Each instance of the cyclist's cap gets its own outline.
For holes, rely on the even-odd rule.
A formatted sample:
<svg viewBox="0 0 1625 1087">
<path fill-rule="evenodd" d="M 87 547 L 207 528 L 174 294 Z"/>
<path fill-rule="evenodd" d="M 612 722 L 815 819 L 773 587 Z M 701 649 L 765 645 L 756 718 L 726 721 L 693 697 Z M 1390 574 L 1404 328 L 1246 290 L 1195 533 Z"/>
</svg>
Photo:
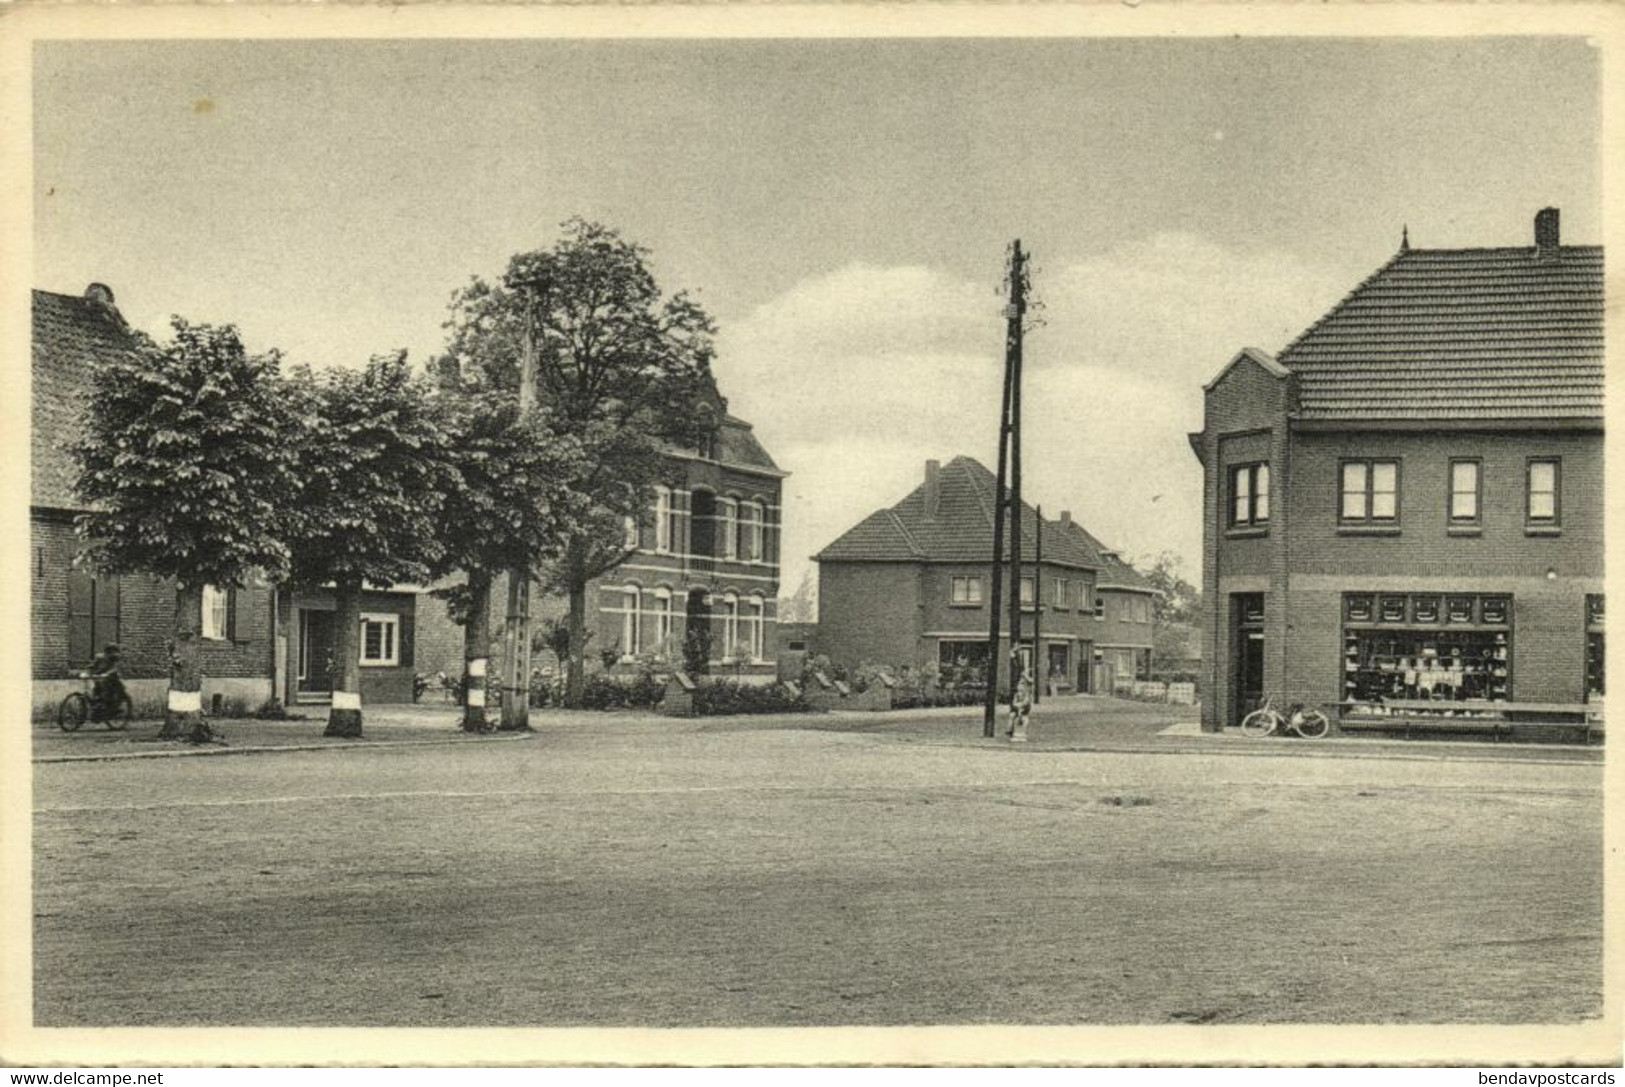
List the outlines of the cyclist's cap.
<svg viewBox="0 0 1625 1087">
<path fill-rule="evenodd" d="M 103 652 L 111 654 L 120 653 L 121 649 L 119 645 L 115 643 L 109 643 L 104 646 Z"/>
</svg>

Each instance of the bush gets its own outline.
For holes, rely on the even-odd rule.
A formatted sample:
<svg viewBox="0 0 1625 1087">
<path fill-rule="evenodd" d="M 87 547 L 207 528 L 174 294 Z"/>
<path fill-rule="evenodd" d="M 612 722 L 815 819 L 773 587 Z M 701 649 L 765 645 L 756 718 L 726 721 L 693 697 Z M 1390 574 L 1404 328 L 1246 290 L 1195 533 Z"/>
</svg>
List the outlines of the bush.
<svg viewBox="0 0 1625 1087">
<path fill-rule="evenodd" d="M 695 713 L 703 716 L 796 712 L 804 712 L 809 709 L 803 695 L 793 695 L 781 684 L 754 685 L 727 681 L 717 681 L 699 685 L 694 693 L 693 704 Z"/>
</svg>

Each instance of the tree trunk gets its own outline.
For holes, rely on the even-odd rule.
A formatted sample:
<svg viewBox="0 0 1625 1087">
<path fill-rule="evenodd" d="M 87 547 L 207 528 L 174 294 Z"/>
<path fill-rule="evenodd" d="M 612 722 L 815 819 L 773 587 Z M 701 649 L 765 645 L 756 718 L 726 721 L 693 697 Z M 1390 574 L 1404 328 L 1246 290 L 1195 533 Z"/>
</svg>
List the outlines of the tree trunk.
<svg viewBox="0 0 1625 1087">
<path fill-rule="evenodd" d="M 530 647 L 529 594 L 530 576 L 528 570 L 515 568 L 508 571 L 507 614 L 504 636 L 504 695 L 501 708 L 500 731 L 529 731 Z"/>
<path fill-rule="evenodd" d="M 567 676 L 566 705 L 572 708 L 579 708 L 583 700 L 585 679 L 586 609 L 586 581 L 571 572 L 568 595 L 569 601 L 568 625 L 570 653 Z"/>
<path fill-rule="evenodd" d="M 185 739 L 195 743 L 207 742 L 213 736 L 202 714 L 199 648 L 202 601 L 202 586 L 179 585 L 175 595 L 174 642 L 165 718 L 159 734 L 160 739 Z"/>
<path fill-rule="evenodd" d="M 338 672 L 334 678 L 331 709 L 324 736 L 350 738 L 362 736 L 363 718 L 360 679 L 360 616 L 362 588 L 358 583 L 335 587 L 335 607 L 334 654 Z"/>
<path fill-rule="evenodd" d="M 464 633 L 464 653 L 465 661 L 463 730 L 473 732 L 487 731 L 486 701 L 490 643 L 490 605 L 493 580 L 488 572 L 472 571 L 468 574 L 469 606 Z"/>
</svg>

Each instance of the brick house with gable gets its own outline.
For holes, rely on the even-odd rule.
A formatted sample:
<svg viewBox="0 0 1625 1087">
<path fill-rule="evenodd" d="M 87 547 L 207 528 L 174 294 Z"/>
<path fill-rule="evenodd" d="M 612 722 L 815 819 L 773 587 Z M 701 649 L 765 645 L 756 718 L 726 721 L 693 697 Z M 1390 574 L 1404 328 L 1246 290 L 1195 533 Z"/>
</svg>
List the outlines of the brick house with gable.
<svg viewBox="0 0 1625 1087">
<path fill-rule="evenodd" d="M 985 667 L 990 603 L 988 580 L 992 555 L 994 475 L 973 458 L 958 455 L 945 465 L 928 460 L 921 485 L 899 502 L 870 514 L 813 557 L 819 564 L 819 617 L 812 650 L 849 669 L 863 664 Z M 1039 623 L 1039 646 L 1032 646 L 1031 625 L 1024 622 L 1023 655 L 1064 692 L 1109 690 L 1116 679 L 1144 678 L 1149 675 L 1155 590 L 1141 575 L 1065 513 L 1042 522 L 1042 567 L 1035 570 L 1039 522 L 1035 508 L 1022 504 L 1023 604 Z M 1000 671 L 1009 657 L 1007 616 L 1001 615 Z"/>
<path fill-rule="evenodd" d="M 1205 387 L 1204 429 L 1189 438 L 1204 469 L 1203 664 L 1209 692 L 1201 713 L 1207 731 L 1233 724 L 1267 695 L 1285 703 L 1339 704 L 1351 726 L 1358 714 L 1433 713 L 1433 702 L 1476 713 L 1554 713 L 1600 699 L 1603 692 L 1603 255 L 1600 247 L 1561 245 L 1556 208 L 1536 215 L 1533 247 L 1420 249 L 1408 244 L 1277 356 L 1244 349 Z"/>
<path fill-rule="evenodd" d="M 65 694 L 80 687 L 77 676 L 107 642 L 118 642 L 123 650 L 122 673 L 138 712 L 156 712 L 163 704 L 168 683 L 166 643 L 174 627 L 173 583 L 145 575 L 106 576 L 74 566 L 81 546 L 74 530 L 74 516 L 84 508 L 73 491 L 78 469 L 63 446 L 81 433 L 81 415 L 89 390 L 89 371 L 95 361 L 136 351 L 139 341 L 116 307 L 111 289 L 94 283 L 80 296 L 34 290 L 32 298 L 32 401 L 30 497 L 31 703 L 35 717 L 50 715 Z M 251 711 L 271 696 L 274 661 L 271 586 L 257 581 L 239 589 L 206 592 L 201 660 L 205 706 L 238 704 Z"/>
</svg>

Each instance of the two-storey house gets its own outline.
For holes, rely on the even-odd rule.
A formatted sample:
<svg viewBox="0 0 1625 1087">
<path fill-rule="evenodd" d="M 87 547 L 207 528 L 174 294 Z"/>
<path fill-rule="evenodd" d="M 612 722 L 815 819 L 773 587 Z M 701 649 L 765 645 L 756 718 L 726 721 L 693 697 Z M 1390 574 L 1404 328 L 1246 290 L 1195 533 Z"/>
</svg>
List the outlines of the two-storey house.
<svg viewBox="0 0 1625 1087">
<path fill-rule="evenodd" d="M 777 617 L 782 481 L 786 476 L 756 438 L 749 423 L 727 412 L 727 401 L 712 388 L 715 426 L 696 448 L 669 452 L 673 478 L 657 489 L 655 502 L 644 517 L 628 521 L 626 545 L 632 552 L 625 561 L 590 585 L 587 600 L 598 617 L 589 651 L 613 655 L 611 674 L 629 674 L 650 660 L 679 667 L 699 656 L 705 660 L 708 675 L 757 682 L 771 682 L 777 675 Z M 555 599 L 543 603 L 543 615 L 557 612 L 561 603 Z"/>
<path fill-rule="evenodd" d="M 1603 263 L 1601 247 L 1560 245 L 1558 211 L 1546 208 L 1536 216 L 1533 247 L 1424 250 L 1407 245 L 1276 357 L 1250 348 L 1239 353 L 1205 388 L 1204 429 L 1189 440 L 1204 469 L 1204 729 L 1231 725 L 1265 697 L 1367 713 L 1378 705 L 1427 701 L 1573 706 L 1603 694 Z"/>
<path fill-rule="evenodd" d="M 896 504 L 873 512 L 813 557 L 819 564 L 819 616 L 813 649 L 838 665 L 938 666 L 943 672 L 986 674 L 995 479 L 985 466 L 962 455 L 945 464 L 928 460 L 921 485 Z M 1025 665 L 1062 691 L 1108 690 L 1116 678 L 1144 677 L 1150 668 L 1154 591 L 1141 575 L 1063 512 L 1058 519 L 1040 521 L 1034 507 L 1022 504 L 1022 603 L 1025 614 L 1019 645 Z M 1000 614 L 1001 682 L 1011 640 L 1007 614 Z"/>
</svg>

